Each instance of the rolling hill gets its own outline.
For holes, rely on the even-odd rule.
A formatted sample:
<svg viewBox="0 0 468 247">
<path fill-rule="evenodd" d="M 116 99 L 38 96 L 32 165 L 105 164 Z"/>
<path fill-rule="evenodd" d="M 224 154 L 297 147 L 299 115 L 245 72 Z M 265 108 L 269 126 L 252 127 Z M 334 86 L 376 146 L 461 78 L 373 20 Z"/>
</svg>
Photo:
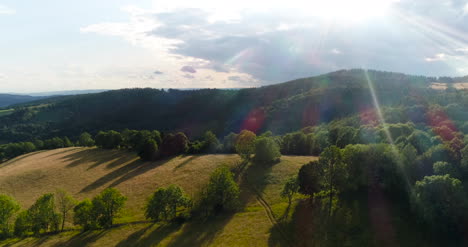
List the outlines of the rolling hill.
<svg viewBox="0 0 468 247">
<path fill-rule="evenodd" d="M 43 99 L 46 97 L 36 96 L 23 95 L 7 94 L 0 94 L 0 108 L 5 107 L 16 104 L 24 103 L 38 100 Z"/>
<path fill-rule="evenodd" d="M 353 115 L 365 109 L 372 108 L 374 103 L 372 94 L 377 95 L 382 106 L 392 106 L 400 104 L 413 104 L 407 100 L 410 93 L 422 96 L 438 93 L 429 88 L 434 78 L 387 72 L 356 70 L 343 70 L 319 76 L 301 79 L 264 87 L 235 90 L 209 89 L 189 90 L 125 89 L 92 94 L 56 97 L 20 105 L 24 107 L 6 116 L 0 117 L 0 142 L 12 142 L 63 136 L 76 137 L 85 130 L 95 135 L 99 130 L 148 129 L 157 129 L 163 132 L 183 131 L 191 138 L 198 137 L 207 130 L 212 130 L 216 135 L 221 136 L 244 129 L 260 132 L 268 130 L 281 134 L 297 130 L 303 127 L 328 122 Z"/>
<path fill-rule="evenodd" d="M 242 210 L 235 214 L 216 218 L 205 222 L 188 222 L 184 224 L 153 224 L 144 220 L 143 208 L 147 199 L 158 187 L 173 184 L 179 185 L 190 195 L 195 196 L 203 184 L 207 182 L 210 172 L 223 163 L 232 167 L 240 161 L 237 155 L 211 155 L 181 156 L 157 162 L 141 162 L 135 154 L 116 150 L 111 151 L 92 148 L 67 148 L 27 154 L 0 165 L 0 193 L 5 193 L 16 198 L 23 208 L 27 208 L 42 194 L 62 188 L 68 191 L 77 199 L 89 198 L 108 187 L 116 187 L 129 198 L 124 211 L 115 228 L 109 230 L 95 231 L 84 233 L 72 229 L 62 234 L 38 238 L 16 239 L 0 242 L 0 246 L 247 246 L 288 246 L 287 239 L 281 232 L 289 229 L 278 230 L 278 220 L 284 216 L 288 201 L 279 197 L 282 186 L 289 177 L 295 175 L 301 166 L 316 158 L 303 156 L 283 156 L 281 162 L 269 168 L 254 166 L 248 166 L 238 178 L 241 188 Z"/>
</svg>

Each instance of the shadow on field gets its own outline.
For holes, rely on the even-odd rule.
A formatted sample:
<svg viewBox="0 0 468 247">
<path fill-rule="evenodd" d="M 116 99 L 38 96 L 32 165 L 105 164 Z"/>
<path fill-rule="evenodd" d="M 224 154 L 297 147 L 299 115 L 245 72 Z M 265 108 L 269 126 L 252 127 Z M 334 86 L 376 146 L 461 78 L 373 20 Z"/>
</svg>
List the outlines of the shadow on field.
<svg viewBox="0 0 468 247">
<path fill-rule="evenodd" d="M 93 190 L 109 182 L 114 181 L 107 187 L 115 187 L 121 183 L 126 181 L 151 170 L 152 170 L 168 161 L 164 160 L 152 163 L 146 162 L 140 161 L 142 160 L 137 159 L 103 176 L 94 182 L 84 188 L 79 192 L 88 192 Z"/>
<path fill-rule="evenodd" d="M 193 161 L 199 158 L 201 156 L 199 155 L 193 155 L 191 156 L 185 160 L 183 161 L 174 168 L 174 170 L 176 170 L 181 168 Z M 182 157 L 185 158 L 187 157 Z"/>
<path fill-rule="evenodd" d="M 126 239 L 117 244 L 116 247 L 139 246 L 156 246 L 167 237 L 171 234 L 178 231 L 182 226 L 182 224 L 174 223 L 169 224 L 161 225 L 155 228 L 154 229 L 155 225 L 150 225 L 132 234 Z"/>
<path fill-rule="evenodd" d="M 107 169 L 115 169 L 83 188 L 80 193 L 94 190 L 108 183 L 113 182 L 107 187 L 114 187 L 125 181 L 133 178 L 157 167 L 169 161 L 166 159 L 155 162 L 145 162 L 141 160 L 136 156 L 133 153 L 120 150 L 107 150 L 92 148 L 94 149 L 87 149 L 64 156 L 63 160 L 70 162 L 67 166 L 69 168 L 81 165 L 86 165 L 88 170 L 92 169 L 101 165 L 105 165 Z"/>
<path fill-rule="evenodd" d="M 106 167 L 110 169 L 114 167 L 118 166 L 137 158 L 133 153 L 128 152 L 120 150 L 106 150 L 94 148 L 92 149 L 87 149 L 74 153 L 64 156 L 62 160 L 70 162 L 66 167 L 75 167 L 79 165 L 83 165 L 85 163 L 90 163 L 88 170 L 96 167 L 103 164 L 107 164 Z"/>
<path fill-rule="evenodd" d="M 53 247 L 60 247 L 64 246 L 75 247 L 82 247 L 87 246 L 94 243 L 107 232 L 109 231 L 107 230 L 104 230 L 100 231 L 93 231 L 83 232 L 79 234 L 75 235 L 69 239 L 65 241 L 54 244 Z"/>
<path fill-rule="evenodd" d="M 270 229 L 270 236 L 268 242 L 268 246 L 273 247 L 312 246 L 312 243 L 310 241 L 313 231 L 313 220 L 312 209 L 308 200 L 300 200 L 292 210 L 293 214 L 290 218 L 286 217 L 282 217 L 281 221 Z M 283 236 L 286 235 L 287 239 Z"/>
</svg>

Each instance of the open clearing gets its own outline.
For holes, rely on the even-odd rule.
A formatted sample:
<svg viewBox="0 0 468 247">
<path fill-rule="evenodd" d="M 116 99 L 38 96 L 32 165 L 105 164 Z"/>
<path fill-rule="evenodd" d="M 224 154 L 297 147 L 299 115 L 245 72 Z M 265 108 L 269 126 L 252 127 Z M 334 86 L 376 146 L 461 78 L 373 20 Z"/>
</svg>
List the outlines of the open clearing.
<svg viewBox="0 0 468 247">
<path fill-rule="evenodd" d="M 281 162 L 270 167 L 251 165 L 244 169 L 242 178 L 240 178 L 242 208 L 238 213 L 212 219 L 206 222 L 190 222 L 183 224 L 154 224 L 146 222 L 143 216 L 143 208 L 147 199 L 158 187 L 173 184 L 179 184 L 189 196 L 195 196 L 199 190 L 207 181 L 211 172 L 219 165 L 224 164 L 234 167 L 240 162 L 239 156 L 230 154 L 182 156 L 156 162 L 143 162 L 133 153 L 116 150 L 104 150 L 92 148 L 67 148 L 48 151 L 42 151 L 22 156 L 0 165 L 0 192 L 13 196 L 18 200 L 23 208 L 27 208 L 41 195 L 62 188 L 68 191 L 77 199 L 91 198 L 107 187 L 116 187 L 129 198 L 122 216 L 116 223 L 121 224 L 113 229 L 83 233 L 73 229 L 58 235 L 45 236 L 41 238 L 13 239 L 0 243 L 3 246 L 283 246 L 288 245 L 287 241 L 273 225 L 274 221 L 286 216 L 287 200 L 280 198 L 279 194 L 284 183 L 291 176 L 295 175 L 302 165 L 316 158 L 308 156 L 283 156 Z"/>
</svg>

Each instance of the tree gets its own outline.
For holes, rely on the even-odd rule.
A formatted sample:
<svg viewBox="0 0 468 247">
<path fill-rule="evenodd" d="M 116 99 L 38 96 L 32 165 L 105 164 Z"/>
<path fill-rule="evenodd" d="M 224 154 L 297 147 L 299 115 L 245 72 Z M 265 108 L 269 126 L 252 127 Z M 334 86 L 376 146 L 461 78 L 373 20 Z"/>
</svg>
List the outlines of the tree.
<svg viewBox="0 0 468 247">
<path fill-rule="evenodd" d="M 213 132 L 209 131 L 206 131 L 203 138 L 203 149 L 202 147 L 203 152 L 208 153 L 214 153 L 218 151 L 220 143 L 219 142 L 216 136 Z"/>
<path fill-rule="evenodd" d="M 343 161 L 342 152 L 339 148 L 335 146 L 330 147 L 325 149 L 320 156 L 319 162 L 323 167 L 325 176 L 323 181 L 324 187 L 328 192 L 329 202 L 329 217 L 332 212 L 332 203 L 335 195 L 337 191 L 345 186 L 347 175 L 346 165 Z"/>
<path fill-rule="evenodd" d="M 95 212 L 94 211 L 93 204 L 90 199 L 85 199 L 76 205 L 73 210 L 74 212 L 74 224 L 82 226 L 84 231 L 96 228 L 97 224 L 97 216 Z"/>
<path fill-rule="evenodd" d="M 153 194 L 149 200 L 147 205 L 145 214 L 147 219 L 150 219 L 156 221 L 165 220 L 169 220 L 174 219 L 177 215 L 177 208 L 184 207 L 188 206 L 190 200 L 188 198 L 180 187 L 175 185 L 171 185 L 166 188 L 160 188 Z"/>
<path fill-rule="evenodd" d="M 28 211 L 21 211 L 16 218 L 15 222 L 14 231 L 15 236 L 22 237 L 26 235 L 27 233 L 31 231 L 32 227 L 32 222 L 29 215 Z"/>
<path fill-rule="evenodd" d="M 240 191 L 239 187 L 234 180 L 233 175 L 229 168 L 223 165 L 223 166 L 217 168 L 211 175 L 208 184 L 202 193 L 202 197 L 200 207 L 208 212 L 213 212 L 216 214 L 226 211 L 230 211 L 236 209 L 239 201 L 239 197 Z"/>
<path fill-rule="evenodd" d="M 286 198 L 288 198 L 288 208 L 290 207 L 292 200 L 293 196 L 298 192 L 299 188 L 298 177 L 292 177 L 286 182 L 281 193 L 281 197 Z"/>
<path fill-rule="evenodd" d="M 153 161 L 157 159 L 158 155 L 158 149 L 157 142 L 153 139 L 148 138 L 143 144 L 139 153 L 140 158 L 146 161 Z"/>
<path fill-rule="evenodd" d="M 242 130 L 237 137 L 235 146 L 236 152 L 240 155 L 242 159 L 246 161 L 250 161 L 251 157 L 254 153 L 256 135 L 252 132 L 247 130 Z"/>
<path fill-rule="evenodd" d="M 279 145 L 270 137 L 260 137 L 262 138 L 258 138 L 255 142 L 255 153 L 254 160 L 261 163 L 269 163 L 273 162 L 278 161 L 281 156 Z"/>
<path fill-rule="evenodd" d="M 180 132 L 179 132 L 175 134 L 169 134 L 164 137 L 162 142 L 161 149 L 161 154 L 165 157 L 167 157 L 177 155 L 184 153 L 188 150 L 188 144 L 189 142 L 187 137 L 184 133 Z"/>
<path fill-rule="evenodd" d="M 229 153 L 235 153 L 236 151 L 236 146 L 235 148 L 236 140 L 238 135 L 232 132 L 223 138 L 223 148 L 224 152 Z"/>
<path fill-rule="evenodd" d="M 113 188 L 107 188 L 98 195 L 92 200 L 93 208 L 97 216 L 97 221 L 100 226 L 104 228 L 108 228 L 112 226 L 115 216 L 121 211 L 124 206 L 125 202 L 128 199 L 120 193 L 117 189 Z"/>
<path fill-rule="evenodd" d="M 9 237 L 11 234 L 11 222 L 14 215 L 19 211 L 20 207 L 18 203 L 12 198 L 6 195 L 2 194 L 0 194 L 0 239 Z"/>
<path fill-rule="evenodd" d="M 78 145 L 80 146 L 87 147 L 91 147 L 95 145 L 95 143 L 91 135 L 87 132 L 85 132 L 81 134 L 78 141 Z"/>
<path fill-rule="evenodd" d="M 123 143 L 123 139 L 122 135 L 118 132 L 113 130 L 109 130 L 111 131 L 105 132 L 101 131 L 96 135 L 95 140 L 96 145 L 101 148 L 108 149 L 114 149 L 119 148 L 119 146 Z"/>
<path fill-rule="evenodd" d="M 464 220 L 466 215 L 467 203 L 460 180 L 453 178 L 448 175 L 436 175 L 432 176 L 427 176 L 421 181 L 417 181 L 414 190 L 414 194 L 417 211 L 422 218 L 432 227 L 445 232 L 450 232 L 456 230 L 460 230 L 459 228 Z"/>
<path fill-rule="evenodd" d="M 61 216 L 61 221 L 62 219 L 61 226 L 61 231 L 63 231 L 66 219 L 68 218 L 69 214 L 70 211 L 75 207 L 76 203 L 75 199 L 67 192 L 64 190 L 61 189 L 57 190 L 55 194 L 56 200 L 57 208 Z"/>
<path fill-rule="evenodd" d="M 36 234 L 38 234 L 42 231 L 46 232 L 49 231 L 54 231 L 58 230 L 59 225 L 60 215 L 55 211 L 54 194 L 50 193 L 43 195 L 39 198 L 36 201 L 28 210 L 28 217 L 31 222 L 32 231 Z"/>
<path fill-rule="evenodd" d="M 68 137 L 64 137 L 63 139 L 63 143 L 64 147 L 72 147 L 73 145 L 73 144 L 69 138 Z"/>
<path fill-rule="evenodd" d="M 298 178 L 299 192 L 302 194 L 312 196 L 313 198 L 314 194 L 320 192 L 322 189 L 323 168 L 318 161 L 314 161 L 302 166 L 299 171 Z"/>
</svg>

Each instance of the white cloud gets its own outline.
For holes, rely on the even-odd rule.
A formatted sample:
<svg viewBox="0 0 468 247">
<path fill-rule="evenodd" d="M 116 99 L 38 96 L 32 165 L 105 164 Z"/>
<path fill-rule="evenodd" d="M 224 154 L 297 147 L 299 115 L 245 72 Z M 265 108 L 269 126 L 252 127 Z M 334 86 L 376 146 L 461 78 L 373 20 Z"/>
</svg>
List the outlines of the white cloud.
<svg viewBox="0 0 468 247">
<path fill-rule="evenodd" d="M 12 15 L 16 13 L 17 12 L 13 9 L 3 5 L 0 5 L 0 15 Z"/>
<path fill-rule="evenodd" d="M 445 61 L 447 59 L 447 55 L 443 53 L 439 53 L 437 54 L 432 57 L 426 57 L 425 60 L 427 62 L 432 62 Z"/>
<path fill-rule="evenodd" d="M 7 78 L 5 74 L 0 73 L 0 81 L 5 80 Z"/>
<path fill-rule="evenodd" d="M 338 55 L 342 54 L 341 50 L 340 50 L 336 48 L 332 49 L 330 52 L 333 54 Z"/>
</svg>

